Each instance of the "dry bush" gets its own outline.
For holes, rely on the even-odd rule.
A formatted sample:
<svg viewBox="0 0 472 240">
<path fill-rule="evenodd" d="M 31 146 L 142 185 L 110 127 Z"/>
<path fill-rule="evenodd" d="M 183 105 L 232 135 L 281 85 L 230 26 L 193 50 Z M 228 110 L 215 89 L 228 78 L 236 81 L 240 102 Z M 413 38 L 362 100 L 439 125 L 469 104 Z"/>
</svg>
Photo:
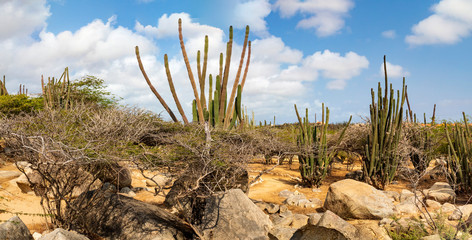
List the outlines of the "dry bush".
<svg viewBox="0 0 472 240">
<path fill-rule="evenodd" d="M 337 147 L 337 149 L 342 150 L 350 154 L 354 153 L 364 158 L 365 154 L 365 149 L 367 142 L 367 137 L 369 134 L 370 128 L 370 124 L 360 123 L 352 124 L 347 128 L 344 136 L 341 141 Z M 328 137 L 328 145 L 333 147 L 335 142 L 339 138 L 340 130 L 334 134 Z"/>
</svg>

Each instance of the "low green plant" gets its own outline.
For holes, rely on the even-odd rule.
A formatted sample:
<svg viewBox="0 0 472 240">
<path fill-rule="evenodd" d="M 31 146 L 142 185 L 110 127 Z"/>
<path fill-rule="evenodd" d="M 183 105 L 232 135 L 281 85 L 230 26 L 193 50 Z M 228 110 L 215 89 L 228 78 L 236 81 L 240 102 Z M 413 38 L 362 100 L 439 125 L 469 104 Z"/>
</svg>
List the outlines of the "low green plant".
<svg viewBox="0 0 472 240">
<path fill-rule="evenodd" d="M 36 97 L 29 97 L 26 95 L 23 94 L 19 95 L 0 95 L 0 114 L 4 114 L 8 116 L 21 114 L 22 113 L 26 113 L 26 114 L 43 109 L 44 105 L 43 104 L 43 99 Z"/>
</svg>

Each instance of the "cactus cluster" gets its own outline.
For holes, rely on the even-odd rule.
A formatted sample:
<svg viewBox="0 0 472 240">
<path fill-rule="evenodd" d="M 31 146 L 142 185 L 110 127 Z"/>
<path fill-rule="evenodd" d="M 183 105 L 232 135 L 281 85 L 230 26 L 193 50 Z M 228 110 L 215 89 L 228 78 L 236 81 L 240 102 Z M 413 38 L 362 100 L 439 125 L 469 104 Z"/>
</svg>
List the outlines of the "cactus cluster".
<svg viewBox="0 0 472 240">
<path fill-rule="evenodd" d="M 54 108 L 61 108 L 68 109 L 70 106 L 70 102 L 71 88 L 68 69 L 67 66 L 59 79 L 55 79 L 54 77 L 48 77 L 48 82 L 45 84 L 43 76 L 41 76 L 42 93 L 44 101 L 44 106 L 51 109 Z"/>
<path fill-rule="evenodd" d="M 468 192 L 472 191 L 472 167 L 471 163 L 472 159 L 472 133 L 465 114 L 463 111 L 463 117 L 464 125 L 456 124 L 452 128 L 452 138 L 450 135 L 447 123 L 444 122 L 447 139 L 449 145 L 448 152 L 449 154 L 447 164 L 448 178 L 449 182 L 453 184 L 454 187 L 457 191 Z"/>
<path fill-rule="evenodd" d="M 8 95 L 8 92 L 6 88 L 5 81 L 5 74 L 3 77 L 3 81 L 4 82 L 0 81 L 0 96 L 7 95 Z"/>
<path fill-rule="evenodd" d="M 327 137 L 329 117 L 329 109 L 324 107 L 324 102 L 322 105 L 322 119 L 321 124 L 310 124 L 308 117 L 308 109 L 306 109 L 306 116 L 302 119 L 299 114 L 295 103 L 294 107 L 298 120 L 299 129 L 297 139 L 297 145 L 299 146 L 300 152 L 298 156 L 300 165 L 299 167 L 302 180 L 305 185 L 319 187 L 326 176 L 330 165 L 336 152 L 328 149 Z M 341 141 L 347 128 L 351 122 L 352 116 L 351 116 L 347 124 L 339 136 L 336 145 Z"/>
<path fill-rule="evenodd" d="M 201 52 L 197 51 L 197 74 L 198 86 L 188 58 L 183 39 L 182 28 L 182 22 L 179 18 L 178 25 L 179 37 L 181 49 L 190 82 L 194 95 L 192 116 L 193 121 L 202 124 L 208 123 L 210 125 L 216 127 L 220 126 L 226 129 L 231 129 L 238 123 L 243 124 L 243 117 L 241 101 L 241 96 L 244 86 L 250 61 L 251 47 L 251 43 L 248 39 L 249 31 L 249 26 L 246 27 L 245 37 L 239 65 L 233 85 L 231 93 L 228 100 L 228 94 L 227 87 L 229 79 L 229 71 L 231 63 L 232 48 L 233 42 L 233 27 L 229 28 L 229 41 L 227 42 L 226 57 L 220 52 L 219 67 L 219 71 L 214 80 L 212 73 L 208 77 L 208 101 L 205 92 L 205 88 L 207 76 L 207 68 L 209 43 L 208 36 L 205 35 L 203 55 L 203 61 L 201 61 Z M 171 92 L 180 114 L 184 123 L 187 124 L 188 120 L 183 110 L 177 95 L 170 71 L 167 54 L 164 57 L 164 64 L 169 85 Z M 172 118 L 174 122 L 178 122 L 178 120 L 166 103 L 151 83 L 145 71 L 139 55 L 139 49 L 136 45 L 136 55 L 140 69 L 145 79 L 152 91 Z M 244 72 L 242 71 L 245 57 L 246 61 Z"/>
<path fill-rule="evenodd" d="M 378 84 L 378 89 L 377 98 L 373 89 L 371 89 L 372 102 L 370 108 L 371 131 L 368 137 L 365 152 L 366 157 L 363 160 L 363 171 L 366 182 L 378 188 L 384 189 L 386 185 L 390 183 L 395 176 L 400 159 L 399 158 L 397 150 L 402 131 L 403 107 L 405 100 L 405 78 L 403 78 L 403 85 L 401 93 L 398 90 L 396 99 L 392 85 L 388 88 L 388 79 L 386 65 L 386 58 L 384 55 L 385 91 L 383 96 L 380 81 Z"/>
</svg>

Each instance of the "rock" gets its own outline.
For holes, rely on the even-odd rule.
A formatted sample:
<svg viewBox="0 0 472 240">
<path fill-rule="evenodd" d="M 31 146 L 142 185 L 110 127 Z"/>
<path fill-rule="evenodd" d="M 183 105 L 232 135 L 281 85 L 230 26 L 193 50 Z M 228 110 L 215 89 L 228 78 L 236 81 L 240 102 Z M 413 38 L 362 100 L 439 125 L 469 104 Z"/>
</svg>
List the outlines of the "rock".
<svg viewBox="0 0 472 240">
<path fill-rule="evenodd" d="M 5 222 L 1 224 L 0 225 L 0 239 L 17 240 L 33 240 L 33 238 L 30 232 L 26 226 L 18 216 L 14 216 Z"/>
<path fill-rule="evenodd" d="M 297 230 L 297 229 L 285 227 L 283 227 L 275 226 L 269 233 L 269 239 L 274 240 L 291 240 L 293 235 Z"/>
<path fill-rule="evenodd" d="M 53 232 L 46 234 L 40 238 L 38 239 L 41 240 L 90 240 L 86 236 L 79 234 L 76 232 L 72 231 L 68 231 L 61 228 L 58 228 L 53 231 Z"/>
<path fill-rule="evenodd" d="M 444 203 L 441 207 L 440 210 L 441 208 L 441 213 L 448 215 L 449 214 L 453 213 L 456 208 L 457 207 L 452 204 L 448 203 Z"/>
<path fill-rule="evenodd" d="M 16 178 L 20 176 L 23 173 L 16 171 L 0 171 L 0 183 L 2 183 Z"/>
<path fill-rule="evenodd" d="M 33 191 L 33 189 L 31 187 L 25 174 L 22 174 L 21 176 L 16 179 L 13 180 L 20 189 L 22 193 L 28 193 Z"/>
<path fill-rule="evenodd" d="M 352 171 L 346 174 L 345 177 L 347 179 L 352 179 L 358 181 L 364 180 L 363 179 L 363 171 L 361 170 L 354 170 L 356 171 Z"/>
<path fill-rule="evenodd" d="M 341 218 L 332 212 L 328 210 L 323 215 L 317 225 L 308 224 L 295 232 L 292 239 L 314 240 L 337 239 L 345 239 L 352 240 L 357 239 L 358 230 L 352 225 L 345 221 Z"/>
<path fill-rule="evenodd" d="M 268 203 L 266 209 L 265 209 L 269 214 L 273 214 L 279 211 L 280 207 L 278 204 L 270 203 Z"/>
<path fill-rule="evenodd" d="M 292 195 L 287 198 L 284 202 L 286 204 L 292 206 L 298 206 L 300 205 L 300 201 L 303 200 L 307 200 L 305 196 L 301 194 L 299 195 Z"/>
<path fill-rule="evenodd" d="M 385 195 L 386 195 L 391 198 L 395 201 L 400 201 L 400 193 L 393 191 L 384 191 Z"/>
<path fill-rule="evenodd" d="M 286 227 L 290 226 L 293 220 L 293 215 L 283 216 L 277 215 L 270 216 L 274 226 L 285 227 Z"/>
<path fill-rule="evenodd" d="M 293 195 L 294 195 L 294 193 L 286 189 L 284 190 L 282 190 L 278 195 L 281 197 L 287 198 Z"/>
<path fill-rule="evenodd" d="M 426 198 L 434 200 L 440 202 L 440 203 L 451 202 L 455 199 L 456 195 L 454 191 L 451 186 L 447 183 L 443 182 L 436 182 L 432 187 L 427 190 Z"/>
<path fill-rule="evenodd" d="M 103 238 L 110 239 L 130 240 L 135 239 L 147 240 L 156 239 L 191 239 L 196 237 L 195 231 L 185 222 L 174 215 L 164 210 L 157 206 L 139 201 L 131 198 L 108 192 L 100 191 L 91 191 L 83 194 L 71 204 L 79 211 L 73 211 L 71 207 L 66 213 L 66 217 L 73 220 L 70 226 L 84 226 L 90 231 L 98 235 Z M 93 204 L 89 203 L 93 200 Z"/>
<path fill-rule="evenodd" d="M 343 218 L 372 219 L 380 219 L 392 215 L 394 207 L 392 199 L 387 196 L 382 192 L 367 184 L 350 179 L 346 179 L 330 184 L 324 205 L 324 208 L 333 212 Z"/>
<path fill-rule="evenodd" d="M 287 212 L 288 211 L 288 207 L 285 205 L 280 205 L 279 208 L 279 212 L 282 213 Z"/>
<path fill-rule="evenodd" d="M 426 236 L 421 238 L 420 240 L 441 240 L 441 238 L 439 234 L 435 234 L 435 235 Z"/>
<path fill-rule="evenodd" d="M 149 187 L 157 187 L 155 186 L 163 187 L 167 187 L 172 185 L 172 178 L 162 174 L 158 174 L 150 179 L 146 179 L 146 186 Z"/>
<path fill-rule="evenodd" d="M 383 218 L 381 221 L 380 219 L 379 226 L 391 225 L 393 221 L 393 219 L 389 218 Z"/>
<path fill-rule="evenodd" d="M 433 200 L 427 199 L 425 202 L 425 203 L 427 207 L 433 209 L 431 210 L 436 210 L 441 208 L 441 203 L 438 202 Z"/>
<path fill-rule="evenodd" d="M 404 202 L 395 206 L 395 210 L 398 214 L 402 215 L 405 214 L 409 215 L 413 215 L 417 214 L 419 210 L 418 208 L 415 204 L 408 202 Z"/>
<path fill-rule="evenodd" d="M 37 232 L 34 232 L 32 235 L 34 239 L 35 240 L 39 240 L 42 236 L 43 235 Z"/>
<path fill-rule="evenodd" d="M 464 219 L 464 220 L 468 219 L 472 212 L 472 204 L 466 204 L 455 209 L 452 214 L 448 217 L 448 220 L 457 220 Z"/>
<path fill-rule="evenodd" d="M 308 214 L 309 219 L 308 220 L 308 224 L 315 225 L 317 225 L 323 214 L 321 213 L 310 213 L 312 214 Z"/>
<path fill-rule="evenodd" d="M 292 218 L 293 219 L 291 225 L 290 223 L 290 227 L 297 229 L 302 227 L 306 225 L 308 222 L 309 217 L 303 214 L 294 214 Z"/>
<path fill-rule="evenodd" d="M 203 234 L 205 238 L 222 239 L 263 239 L 267 237 L 269 231 L 273 226 L 272 222 L 268 219 L 270 218 L 254 204 L 241 189 L 232 189 L 225 192 L 220 193 L 207 199 L 201 221 L 197 226 Z"/>
<path fill-rule="evenodd" d="M 120 166 L 118 163 L 112 162 L 114 163 L 108 163 L 104 166 L 98 166 L 98 178 L 103 182 L 109 182 L 113 184 L 119 188 L 117 189 L 120 189 L 126 187 L 130 187 L 131 189 L 132 180 L 132 176 L 131 172 L 128 168 Z"/>
<path fill-rule="evenodd" d="M 364 223 L 356 224 L 355 226 L 358 230 L 357 239 L 368 240 L 391 240 L 391 238 L 385 228 L 378 225 L 378 224 L 371 222 L 368 222 Z"/>
</svg>

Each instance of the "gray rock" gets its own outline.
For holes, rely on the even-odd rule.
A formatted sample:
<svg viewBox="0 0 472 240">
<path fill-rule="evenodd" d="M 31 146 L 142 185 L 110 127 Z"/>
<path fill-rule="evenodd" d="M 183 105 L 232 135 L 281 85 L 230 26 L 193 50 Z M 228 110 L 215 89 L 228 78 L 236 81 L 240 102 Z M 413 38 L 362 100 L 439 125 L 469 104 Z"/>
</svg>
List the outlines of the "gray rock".
<svg viewBox="0 0 472 240">
<path fill-rule="evenodd" d="M 0 171 L 0 183 L 2 183 L 16 178 L 20 176 L 23 173 L 16 171 Z"/>
<path fill-rule="evenodd" d="M 292 195 L 288 197 L 284 202 L 285 204 L 293 206 L 299 206 L 301 200 L 306 200 L 306 197 L 303 195 Z"/>
<path fill-rule="evenodd" d="M 421 238 L 420 240 L 441 240 L 441 238 L 439 234 L 435 234 L 435 235 L 426 236 Z"/>
<path fill-rule="evenodd" d="M 34 232 L 32 235 L 34 239 L 35 240 L 39 240 L 42 236 L 43 235 L 37 232 Z"/>
<path fill-rule="evenodd" d="M 347 179 L 352 179 L 357 181 L 361 181 L 363 178 L 363 171 L 361 170 L 354 170 L 356 171 L 352 171 L 346 174 L 345 177 Z"/>
<path fill-rule="evenodd" d="M 447 218 L 450 220 L 457 220 L 464 219 L 464 220 L 468 219 L 472 212 L 472 204 L 468 204 L 459 207 L 453 211 L 453 213 Z"/>
<path fill-rule="evenodd" d="M 395 210 L 398 214 L 403 215 L 401 214 L 413 215 L 417 214 L 419 210 L 418 208 L 415 204 L 408 202 L 404 202 L 399 204 L 398 203 L 395 207 Z"/>
<path fill-rule="evenodd" d="M 293 235 L 297 230 L 297 229 L 287 227 L 283 227 L 275 226 L 274 228 L 270 230 L 269 235 L 269 239 L 274 240 L 291 240 Z"/>
<path fill-rule="evenodd" d="M 309 217 L 308 222 L 308 224 L 315 225 L 317 225 L 323 214 L 321 213 L 313 213 L 306 215 Z"/>
<path fill-rule="evenodd" d="M 331 184 L 328 191 L 324 205 L 324 208 L 333 212 L 343 218 L 370 219 L 381 219 L 392 215 L 394 207 L 392 199 L 387 196 L 381 191 L 376 189 L 368 184 L 349 179 L 345 179 Z"/>
<path fill-rule="evenodd" d="M 163 187 L 171 186 L 172 184 L 172 178 L 162 174 L 158 174 L 150 179 L 146 179 L 146 186 L 149 187 L 154 187 L 158 186 Z"/>
<path fill-rule="evenodd" d="M 289 211 L 288 211 L 283 214 L 277 214 L 271 215 L 271 217 L 270 218 L 273 223 L 274 226 L 285 227 L 286 227 L 290 226 L 293 221 L 293 214 Z M 288 214 L 289 213 L 291 214 Z"/>
<path fill-rule="evenodd" d="M 385 195 L 386 195 L 391 198 L 395 201 L 400 201 L 400 193 L 393 191 L 384 191 Z"/>
<path fill-rule="evenodd" d="M 379 226 L 391 225 L 391 224 L 393 221 L 393 219 L 389 218 L 383 218 L 381 221 L 380 219 Z"/>
<path fill-rule="evenodd" d="M 269 230 L 273 227 L 273 225 L 268 216 L 253 203 L 241 189 L 232 189 L 222 193 L 218 194 L 207 199 L 203 215 L 201 224 L 196 225 L 207 239 L 211 236 L 214 239 L 262 239 L 267 238 Z"/>
<path fill-rule="evenodd" d="M 59 228 L 58 228 L 53 231 L 53 232 L 43 235 L 39 240 L 88 240 L 90 239 L 85 236 L 77 233 L 73 231 L 69 231 Z"/>
<path fill-rule="evenodd" d="M 0 239 L 17 240 L 33 240 L 33 238 L 25 224 L 22 221 L 18 216 L 14 216 L 5 222 L 1 224 L 0 225 Z"/>
<path fill-rule="evenodd" d="M 440 202 L 440 203 L 451 202 L 455 199 L 456 195 L 454 191 L 451 186 L 447 183 L 443 182 L 436 182 L 432 187 L 427 190 L 427 194 L 426 195 L 428 199 L 431 199 Z"/>
<path fill-rule="evenodd" d="M 433 209 L 431 210 L 436 210 L 441 208 L 441 203 L 438 202 L 433 200 L 427 199 L 425 202 L 425 203 L 427 207 Z"/>
<path fill-rule="evenodd" d="M 442 213 L 445 214 L 449 214 L 453 213 L 456 209 L 456 206 L 452 204 L 448 203 L 444 203 L 441 207 L 441 209 L 440 207 Z"/>
<path fill-rule="evenodd" d="M 273 214 L 278 212 L 280 208 L 281 207 L 277 204 L 272 203 L 268 203 L 266 209 L 265 209 L 269 214 Z"/>
<path fill-rule="evenodd" d="M 196 237 L 195 231 L 185 222 L 174 215 L 160 208 L 160 207 L 117 194 L 100 191 L 93 191 L 83 194 L 72 203 L 77 212 L 70 208 L 66 213 L 66 217 L 73 219 L 71 226 L 83 226 L 92 232 L 103 238 L 110 239 L 130 240 L 139 239 L 143 240 L 166 239 L 191 239 Z M 82 215 L 77 218 L 77 214 Z M 89 203 L 93 200 L 93 204 Z"/>
<path fill-rule="evenodd" d="M 282 213 L 287 212 L 288 211 L 288 207 L 285 205 L 280 205 L 279 208 L 279 212 Z"/>
<path fill-rule="evenodd" d="M 388 233 L 385 227 L 379 226 L 378 224 L 371 222 L 364 222 L 357 224 L 354 226 L 358 229 L 357 238 L 357 239 L 368 240 L 391 240 L 391 238 Z"/>
<path fill-rule="evenodd" d="M 33 191 L 33 189 L 31 187 L 25 174 L 23 174 L 17 178 L 13 180 L 18 187 L 22 192 L 23 193 L 28 193 Z"/>
<path fill-rule="evenodd" d="M 293 195 L 294 195 L 294 193 L 286 189 L 284 190 L 282 190 L 279 194 L 280 198 L 281 197 L 287 198 Z"/>
<path fill-rule="evenodd" d="M 297 229 L 302 227 L 306 225 L 307 225 L 309 217 L 307 215 L 301 214 L 294 214 L 292 218 L 293 219 L 291 225 L 290 223 L 290 227 Z"/>
<path fill-rule="evenodd" d="M 341 218 L 332 212 L 328 210 L 323 215 L 317 225 L 308 224 L 295 232 L 292 239 L 314 240 L 337 239 L 345 239 L 352 240 L 357 239 L 358 230 L 352 225 L 345 221 Z"/>
</svg>

